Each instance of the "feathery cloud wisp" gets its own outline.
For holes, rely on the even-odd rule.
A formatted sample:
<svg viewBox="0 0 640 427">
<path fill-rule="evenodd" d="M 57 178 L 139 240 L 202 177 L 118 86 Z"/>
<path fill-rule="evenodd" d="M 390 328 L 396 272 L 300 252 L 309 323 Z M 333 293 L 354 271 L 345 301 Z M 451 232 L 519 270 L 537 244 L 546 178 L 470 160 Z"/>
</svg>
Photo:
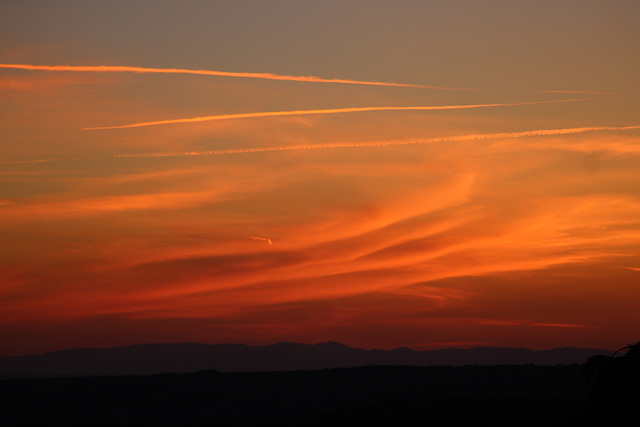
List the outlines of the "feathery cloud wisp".
<svg viewBox="0 0 640 427">
<path fill-rule="evenodd" d="M 231 72 L 210 70 L 198 70 L 171 68 L 156 68 L 124 66 L 80 66 L 58 65 L 51 66 L 47 65 L 17 64 L 0 64 L 0 68 L 11 69 L 18 69 L 40 71 L 60 71 L 83 72 L 123 72 L 143 74 L 148 73 L 177 74 L 186 74 L 212 76 L 244 78 L 320 83 L 333 83 L 363 85 L 384 86 L 450 90 L 477 90 L 475 89 L 432 86 L 424 85 L 368 81 L 353 80 L 347 79 L 332 79 L 313 76 L 301 76 L 283 75 L 268 73 Z"/>
<path fill-rule="evenodd" d="M 362 107 L 329 109 L 307 110 L 277 111 L 218 115 L 195 117 L 191 118 L 175 119 L 136 123 L 125 125 L 94 127 L 83 128 L 82 130 L 96 130 L 117 129 L 141 127 L 169 124 L 188 123 L 249 118 L 302 115 L 332 114 L 361 112 L 382 111 L 432 110 L 444 110 L 467 109 L 497 107 L 517 106 L 554 103 L 582 101 L 586 99 L 569 99 L 565 100 L 541 101 L 535 101 L 516 103 L 502 103 L 440 106 L 420 106 L 398 107 Z"/>
</svg>

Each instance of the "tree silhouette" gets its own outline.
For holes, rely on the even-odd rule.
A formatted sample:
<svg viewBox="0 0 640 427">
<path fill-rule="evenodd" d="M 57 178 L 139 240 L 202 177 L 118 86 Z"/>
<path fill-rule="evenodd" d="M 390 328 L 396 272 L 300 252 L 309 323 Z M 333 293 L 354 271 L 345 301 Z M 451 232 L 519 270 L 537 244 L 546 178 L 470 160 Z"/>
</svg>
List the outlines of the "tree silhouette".
<svg viewBox="0 0 640 427">
<path fill-rule="evenodd" d="M 585 364 L 584 369 L 585 375 L 592 385 L 585 413 L 592 424 L 609 423 L 631 419 L 635 419 L 637 408 L 640 401 L 640 341 L 621 348 L 609 356 L 599 355 L 589 358 Z"/>
</svg>

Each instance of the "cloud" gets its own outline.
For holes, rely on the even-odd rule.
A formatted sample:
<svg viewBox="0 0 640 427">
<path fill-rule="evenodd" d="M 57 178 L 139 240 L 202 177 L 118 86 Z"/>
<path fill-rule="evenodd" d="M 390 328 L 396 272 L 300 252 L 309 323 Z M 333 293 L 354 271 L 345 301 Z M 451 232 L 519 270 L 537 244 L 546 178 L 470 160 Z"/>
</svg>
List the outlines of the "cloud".
<svg viewBox="0 0 640 427">
<path fill-rule="evenodd" d="M 480 324 L 484 325 L 497 326 L 511 326 L 520 327 L 524 326 L 531 327 L 542 327 L 565 328 L 587 328 L 587 325 L 574 324 L 556 323 L 549 323 L 537 322 L 525 319 L 474 319 L 474 322 Z"/>
<path fill-rule="evenodd" d="M 59 71 L 82 72 L 122 72 L 144 74 L 148 73 L 183 74 L 244 78 L 319 83 L 332 83 L 362 85 L 404 87 L 430 89 L 453 90 L 475 90 L 465 88 L 443 87 L 423 85 L 354 80 L 344 79 L 331 79 L 312 76 L 301 76 L 281 75 L 269 73 L 258 73 L 232 72 L 209 70 L 196 70 L 172 68 L 155 68 L 123 66 L 80 66 L 58 65 L 51 66 L 47 65 L 15 64 L 0 64 L 0 68 L 11 69 L 18 69 L 40 71 Z"/>
<path fill-rule="evenodd" d="M 569 99 L 565 100 L 539 101 L 512 103 L 475 104 L 469 105 L 431 106 L 389 107 L 361 107 L 332 109 L 283 111 L 229 114 L 165 120 L 136 123 L 125 125 L 94 127 L 83 128 L 82 130 L 96 130 L 119 129 L 183 123 L 189 123 L 224 120 L 267 117 L 330 114 L 381 111 L 435 110 L 449 110 L 517 106 L 540 104 L 558 103 L 584 101 L 586 99 Z"/>
<path fill-rule="evenodd" d="M 0 75 L 0 93 L 13 91 L 20 92 L 43 93 L 52 93 L 55 89 L 62 88 L 68 88 L 74 86 L 93 84 L 107 84 L 111 82 L 105 78 L 94 75 L 90 78 L 84 75 L 82 79 L 77 76 L 73 76 L 61 74 L 55 75 L 49 74 L 45 76 L 40 75 L 20 76 L 13 75 L 9 76 L 4 76 Z"/>
<path fill-rule="evenodd" d="M 36 202 L 22 202 L 6 203 L 2 211 L 3 218 L 12 218 L 22 221 L 31 221 L 35 215 L 49 218 L 63 216 L 74 217 L 80 215 L 90 215 L 114 212 L 157 209 L 183 209 L 187 207 L 193 207 L 210 200 L 215 193 L 209 192 L 194 192 L 190 193 L 175 192 L 171 193 L 163 193 L 101 197 L 84 198 L 65 201 L 58 201 L 48 202 L 44 201 Z"/>
</svg>

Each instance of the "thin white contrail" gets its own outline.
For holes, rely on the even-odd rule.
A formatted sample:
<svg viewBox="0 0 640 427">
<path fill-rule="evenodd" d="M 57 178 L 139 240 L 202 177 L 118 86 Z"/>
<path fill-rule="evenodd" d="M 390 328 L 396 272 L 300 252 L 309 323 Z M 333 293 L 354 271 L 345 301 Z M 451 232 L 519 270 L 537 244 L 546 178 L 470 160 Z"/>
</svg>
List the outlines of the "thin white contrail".
<svg viewBox="0 0 640 427">
<path fill-rule="evenodd" d="M 506 133 L 478 134 L 420 139 L 381 141 L 376 142 L 334 143 L 307 145 L 250 148 L 242 149 L 236 149 L 201 151 L 174 153 L 142 153 L 120 154 L 113 158 L 140 158 L 163 157 L 180 157 L 253 153 L 287 151 L 312 150 L 324 149 L 357 148 L 414 145 L 448 142 L 459 142 L 507 138 L 519 138 L 537 136 L 547 136 L 573 134 L 596 131 L 613 130 L 619 131 L 640 129 L 640 126 L 627 126 L 623 127 L 590 127 L 555 129 L 548 129 Z"/>
<path fill-rule="evenodd" d="M 3 162 L 0 165 L 21 164 L 32 164 L 65 161 L 79 161 L 136 158 L 155 158 L 178 157 L 208 156 L 286 151 L 313 150 L 325 149 L 358 148 L 415 145 L 451 142 L 461 142 L 479 140 L 502 139 L 510 139 L 527 137 L 563 135 L 608 130 L 612 131 L 639 130 L 640 126 L 633 126 L 615 127 L 611 126 L 532 130 L 528 131 L 505 133 L 476 134 L 433 138 L 366 142 L 340 143 L 333 143 L 306 145 L 267 147 L 183 152 L 145 153 L 126 153 L 108 157 L 74 158 L 63 159 L 57 158 Z"/>
<path fill-rule="evenodd" d="M 583 101 L 588 99 L 581 98 L 579 99 L 574 99 L 543 101 L 535 101 L 515 103 L 503 103 L 441 106 L 420 106 L 398 107 L 361 107 L 329 109 L 301 110 L 246 113 L 217 115 L 178 119 L 174 119 L 136 123 L 124 125 L 93 127 L 84 128 L 81 130 L 96 130 L 119 129 L 183 123 L 189 123 L 211 121 L 280 116 L 331 114 L 363 112 L 382 111 L 432 110 L 447 110 L 468 109 L 498 107 L 517 106 L 540 104 L 572 102 Z"/>
<path fill-rule="evenodd" d="M 19 64 L 0 64 L 0 68 L 11 69 L 18 69 L 40 71 L 47 71 L 88 72 L 119 72 L 145 74 L 150 73 L 173 74 L 183 74 L 228 77 L 260 79 L 317 83 L 332 83 L 362 85 L 402 87 L 447 90 L 478 90 L 474 89 L 451 87 L 444 87 L 424 85 L 355 80 L 345 79 L 333 79 L 314 76 L 301 76 L 283 75 L 268 73 L 229 72 L 225 71 L 207 70 L 199 70 L 172 68 L 159 68 L 103 65 L 95 66 L 45 65 Z"/>
</svg>

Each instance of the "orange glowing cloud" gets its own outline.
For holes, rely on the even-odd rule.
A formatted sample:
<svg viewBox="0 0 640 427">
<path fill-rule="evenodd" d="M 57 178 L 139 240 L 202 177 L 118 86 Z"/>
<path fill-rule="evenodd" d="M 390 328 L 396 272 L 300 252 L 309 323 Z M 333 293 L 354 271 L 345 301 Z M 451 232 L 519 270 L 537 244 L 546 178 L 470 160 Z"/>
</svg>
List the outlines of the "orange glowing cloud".
<svg viewBox="0 0 640 427">
<path fill-rule="evenodd" d="M 5 219 L 12 218 L 19 220 L 30 221 L 35 216 L 43 216 L 49 218 L 56 216 L 69 216 L 88 215 L 111 212 L 154 209 L 173 209 L 191 207 L 208 200 L 212 197 L 212 192 L 196 192 L 194 193 L 180 193 L 146 194 L 127 196 L 99 197 L 84 199 L 75 199 L 67 201 L 43 202 L 37 203 L 3 202 L 5 206 L 2 211 L 2 215 Z"/>
<path fill-rule="evenodd" d="M 90 77 L 85 76 L 81 79 L 77 76 L 49 74 L 45 76 L 0 76 L 0 92 L 7 92 L 11 91 L 20 92 L 31 92 L 50 93 L 54 90 L 60 88 L 67 88 L 73 86 L 96 84 L 107 84 L 109 81 L 103 77 L 94 76 Z"/>
<path fill-rule="evenodd" d="M 183 252 L 168 254 L 176 258 L 125 269 L 141 277 L 140 282 L 153 272 L 164 271 L 165 283 L 154 280 L 152 289 L 139 289 L 139 295 L 128 299 L 133 305 L 120 305 L 119 310 L 161 309 L 166 298 L 180 298 L 192 315 L 215 308 L 214 301 L 224 301 L 225 310 L 258 301 L 262 304 L 277 304 L 361 295 L 376 291 L 405 288 L 416 283 L 454 277 L 484 275 L 506 272 L 542 269 L 561 264 L 592 261 L 615 255 L 610 249 L 622 244 L 632 245 L 640 236 L 624 230 L 593 235 L 574 232 L 595 222 L 601 223 L 605 217 L 611 225 L 630 223 L 640 210 L 636 202 L 616 198 L 593 197 L 582 200 L 578 198 L 551 200 L 546 208 L 525 218 L 517 218 L 488 233 L 482 231 L 483 221 L 478 212 L 457 211 L 458 223 L 425 226 L 420 230 L 412 231 L 416 225 L 406 222 L 408 213 L 401 214 L 401 206 L 397 207 L 396 217 L 384 215 L 381 225 L 348 237 L 343 233 L 353 222 L 345 221 L 342 228 L 338 226 L 326 228 L 323 234 L 311 235 L 307 227 L 293 227 L 282 240 L 290 252 L 255 253 L 238 256 L 208 256 L 204 253 L 190 257 Z M 433 300 L 449 298 L 447 291 L 434 288 L 428 297 Z M 591 249 L 595 245 L 603 249 L 595 253 Z M 369 238 L 378 233 L 377 244 Z M 412 212 L 420 218 L 423 209 Z M 301 236 L 293 246 L 291 241 L 297 235 Z M 385 237 L 398 234 L 395 241 Z M 401 234 L 405 230 L 415 234 Z"/>
<path fill-rule="evenodd" d="M 254 118 L 284 116 L 352 113 L 359 112 L 386 111 L 435 110 L 450 110 L 501 107 L 518 106 L 540 104 L 559 103 L 583 101 L 587 99 L 566 99 L 568 100 L 537 101 L 514 103 L 504 103 L 461 105 L 437 106 L 384 107 L 362 107 L 331 109 L 313 110 L 302 110 L 248 113 L 217 115 L 179 119 L 175 119 L 145 122 L 123 125 L 84 128 L 81 130 L 95 130 L 118 129 L 152 126 L 170 124 L 204 122 L 209 121 Z"/>
<path fill-rule="evenodd" d="M 301 76 L 281 75 L 269 73 L 257 73 L 231 72 L 208 70 L 195 70 L 171 68 L 155 68 L 123 66 L 80 66 L 58 65 L 51 66 L 45 65 L 17 64 L 0 64 L 0 68 L 11 69 L 18 69 L 40 71 L 59 71 L 82 72 L 121 72 L 142 74 L 149 73 L 176 74 L 184 74 L 227 77 L 246 78 L 316 83 L 332 83 L 361 85 L 384 86 L 417 88 L 430 89 L 455 90 L 474 90 L 472 89 L 431 86 L 423 85 L 366 81 L 343 79 L 330 79 L 313 76 Z"/>
</svg>

